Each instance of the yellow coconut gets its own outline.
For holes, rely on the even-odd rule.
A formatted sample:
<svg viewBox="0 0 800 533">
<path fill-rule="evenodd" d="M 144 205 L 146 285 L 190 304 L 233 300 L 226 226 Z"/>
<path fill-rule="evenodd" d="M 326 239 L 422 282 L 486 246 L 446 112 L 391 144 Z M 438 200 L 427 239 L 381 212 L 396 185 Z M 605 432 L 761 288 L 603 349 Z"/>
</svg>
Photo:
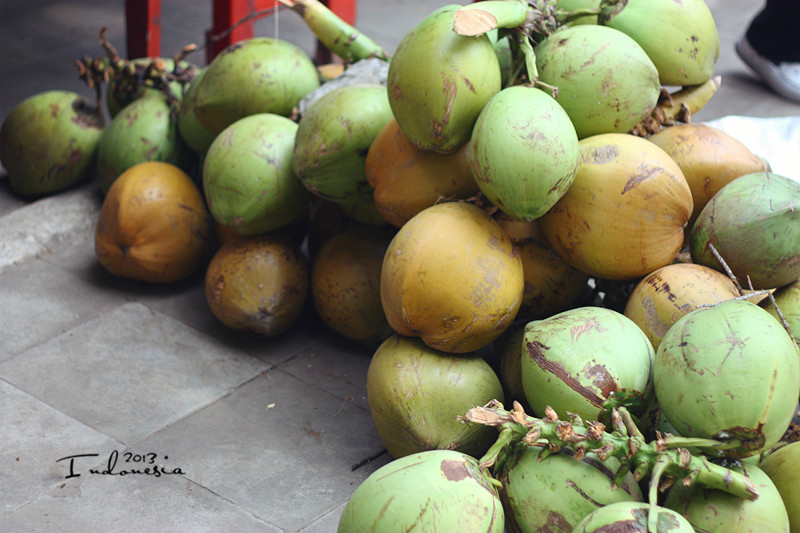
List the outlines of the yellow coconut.
<svg viewBox="0 0 800 533">
<path fill-rule="evenodd" d="M 647 138 L 652 142 L 667 152 L 676 162 L 681 169 L 691 190 L 694 207 L 687 227 L 690 228 L 705 205 L 724 185 L 737 178 L 752 173 L 767 171 L 768 165 L 739 141 L 721 130 L 701 123 L 674 124 Z"/>
<path fill-rule="evenodd" d="M 368 182 L 373 187 L 375 204 L 379 214 L 392 225 L 399 227 L 423 209 L 443 200 L 466 199 L 479 192 L 469 165 L 466 146 L 448 155 L 419 149 L 412 145 L 400 128 L 396 120 L 391 119 L 371 144 L 365 163 Z"/>
<path fill-rule="evenodd" d="M 380 280 L 383 258 L 394 232 L 387 227 L 360 226 L 340 233 L 330 238 L 322 247 L 313 263 L 311 273 L 311 295 L 314 306 L 322 321 L 343 337 L 376 348 L 393 333 L 386 319 L 380 300 Z"/>
<path fill-rule="evenodd" d="M 523 264 L 524 280 L 523 298 L 517 319 L 525 319 L 544 318 L 565 310 L 577 300 L 586 287 L 589 275 L 573 267 L 549 247 L 538 220 L 522 221 L 514 219 L 498 210 L 493 216 L 510 237 L 517 248 Z"/>
<path fill-rule="evenodd" d="M 649 141 L 632 135 L 611 133 L 596 135 L 580 140 L 580 161 L 575 180 L 567 192 L 539 221 L 551 247 L 573 266 L 592 276 L 613 280 L 628 280 L 642 277 L 671 262 L 682 246 L 685 226 L 692 211 L 693 203 L 690 189 L 677 163 L 663 150 Z"/>
<path fill-rule="evenodd" d="M 661 340 L 668 330 L 678 319 L 701 306 L 714 304 L 737 297 L 739 294 L 733 282 L 724 274 L 705 266 L 688 263 L 672 263 L 653 272 L 641 280 L 636 286 L 629 297 L 624 313 L 643 330 L 655 349 L 660 345 Z"/>
<path fill-rule="evenodd" d="M 464 353 L 480 349 L 494 340 L 511 324 L 520 307 L 524 285 L 522 262 L 510 239 L 494 220 L 478 207 L 464 202 L 447 202 L 428 207 L 410 219 L 393 238 L 384 257 L 381 275 L 381 301 L 389 323 L 397 333 L 407 336 L 417 336 L 430 347 L 450 353 Z"/>
<path fill-rule="evenodd" d="M 111 273 L 121 277 L 156 283 L 172 282 L 187 277 L 198 269 L 206 258 L 209 241 L 210 219 L 201 194 L 189 176 L 176 166 L 162 162 L 145 162 L 134 166 L 124 172 L 115 180 L 104 199 L 95 231 L 95 253 L 100 264 Z"/>
<path fill-rule="evenodd" d="M 301 315 L 309 292 L 309 268 L 299 249 L 289 236 L 283 233 L 272 233 L 259 236 L 240 236 L 230 240 L 217 251 L 208 266 L 205 279 L 205 296 L 210 309 L 217 319 L 231 329 L 248 331 L 266 337 L 274 337 L 285 331 L 297 322 Z"/>
</svg>

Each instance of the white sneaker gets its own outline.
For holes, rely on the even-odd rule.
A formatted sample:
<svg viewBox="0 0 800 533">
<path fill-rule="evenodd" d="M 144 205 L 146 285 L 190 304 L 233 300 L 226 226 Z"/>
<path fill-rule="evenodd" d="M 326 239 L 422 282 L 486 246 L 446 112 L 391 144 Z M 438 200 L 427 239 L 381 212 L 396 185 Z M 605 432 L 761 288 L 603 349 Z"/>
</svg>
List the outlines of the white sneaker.
<svg viewBox="0 0 800 533">
<path fill-rule="evenodd" d="M 739 57 L 754 71 L 777 93 L 789 99 L 800 102 L 800 63 L 790 63 L 784 62 L 776 64 L 758 53 L 744 36 L 736 42 L 735 49 Z"/>
</svg>

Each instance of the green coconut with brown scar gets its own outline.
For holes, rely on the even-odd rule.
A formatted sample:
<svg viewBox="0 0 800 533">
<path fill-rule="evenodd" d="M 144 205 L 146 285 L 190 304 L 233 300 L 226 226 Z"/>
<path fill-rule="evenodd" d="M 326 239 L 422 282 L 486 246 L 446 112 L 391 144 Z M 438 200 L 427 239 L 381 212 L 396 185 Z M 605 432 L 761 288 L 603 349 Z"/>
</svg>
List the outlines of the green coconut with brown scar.
<svg viewBox="0 0 800 533">
<path fill-rule="evenodd" d="M 505 524 L 504 513 L 496 488 L 489 475 L 480 468 L 477 459 L 454 450 L 431 450 L 403 457 L 381 467 L 360 484 L 348 501 L 339 520 L 337 533 L 367 533 L 381 531 L 455 531 L 489 533 L 503 533 Z"/>
<path fill-rule="evenodd" d="M 626 406 L 635 416 L 643 412 L 652 392 L 652 362 L 655 354 L 650 341 L 635 323 L 620 313 L 609 309 L 588 306 L 572 309 L 526 325 L 522 346 L 522 381 L 526 399 L 533 412 L 542 417 L 549 405 L 562 419 L 568 419 L 568 413 L 576 414 L 585 420 L 604 419 L 611 404 Z"/>
<path fill-rule="evenodd" d="M 604 506 L 619 502 L 643 502 L 643 494 L 632 473 L 628 472 L 621 484 L 615 485 L 615 474 L 620 465 L 619 461 L 612 457 L 603 462 L 594 457 L 579 458 L 571 449 L 564 449 L 552 454 L 543 452 L 543 448 L 529 446 L 515 450 L 496 477 L 502 483 L 501 496 L 505 503 L 507 527 L 510 531 L 524 533 L 547 531 L 549 533 L 571 533 L 574 527 L 587 515 Z M 562 487 L 566 490 L 552 490 Z"/>
<path fill-rule="evenodd" d="M 459 35 L 453 31 L 454 13 L 461 6 L 452 4 L 434 11 L 404 36 L 391 59 L 388 73 L 387 88 L 391 109 L 400 127 L 413 145 L 421 149 L 445 153 L 455 151 L 469 140 L 475 122 L 487 101 L 501 89 L 501 71 L 497 55 L 491 41 L 485 34 L 473 36 Z"/>
<path fill-rule="evenodd" d="M 657 351 L 654 366 L 654 389 L 663 413 L 682 436 L 715 439 L 731 443 L 723 454 L 738 458 L 753 455 L 777 443 L 791 423 L 800 393 L 800 357 L 792 338 L 767 311 L 746 300 L 728 300 L 714 306 L 698 309 L 680 318 L 665 334 Z"/>
</svg>

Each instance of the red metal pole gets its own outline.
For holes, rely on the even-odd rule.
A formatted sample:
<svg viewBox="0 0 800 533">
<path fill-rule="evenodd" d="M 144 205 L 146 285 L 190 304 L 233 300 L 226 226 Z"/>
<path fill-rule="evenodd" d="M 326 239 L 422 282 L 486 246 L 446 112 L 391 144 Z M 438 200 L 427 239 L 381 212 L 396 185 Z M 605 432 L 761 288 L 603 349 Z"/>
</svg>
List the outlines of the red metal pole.
<svg viewBox="0 0 800 533">
<path fill-rule="evenodd" d="M 127 58 L 131 59 L 139 57 L 159 57 L 161 52 L 161 0 L 125 0 L 126 30 Z"/>
</svg>

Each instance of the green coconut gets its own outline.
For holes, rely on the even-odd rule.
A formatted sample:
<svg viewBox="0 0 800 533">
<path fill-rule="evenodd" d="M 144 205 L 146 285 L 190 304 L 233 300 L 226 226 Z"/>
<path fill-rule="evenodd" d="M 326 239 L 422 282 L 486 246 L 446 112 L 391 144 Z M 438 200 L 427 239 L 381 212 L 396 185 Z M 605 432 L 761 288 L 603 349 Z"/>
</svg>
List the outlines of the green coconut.
<svg viewBox="0 0 800 533">
<path fill-rule="evenodd" d="M 728 300 L 712 307 L 700 308 L 682 317 L 666 332 L 657 351 L 654 366 L 654 385 L 659 404 L 668 421 L 683 436 L 715 439 L 730 442 L 733 447 L 723 452 L 730 457 L 747 457 L 775 444 L 782 437 L 792 420 L 800 391 L 800 358 L 793 340 L 772 316 L 757 305 L 745 300 Z"/>
<path fill-rule="evenodd" d="M 532 533 L 546 531 L 550 533 L 571 533 L 576 525 L 586 516 L 601 507 L 622 501 L 639 502 L 643 500 L 642 492 L 631 472 L 627 473 L 622 484 L 616 485 L 614 481 L 616 470 L 620 465 L 617 459 L 612 457 L 603 462 L 591 456 L 577 461 L 573 450 L 564 449 L 554 454 L 542 454 L 543 448 L 526 446 L 506 464 L 506 468 L 497 478 L 502 483 L 501 494 L 505 505 L 507 528 L 516 533 Z"/>
<path fill-rule="evenodd" d="M 216 136 L 216 133 L 203 126 L 198 119 L 195 110 L 195 95 L 205 73 L 205 69 L 198 72 L 193 80 L 189 85 L 181 101 L 178 111 L 178 116 L 177 120 L 179 132 L 185 143 L 194 151 L 199 154 L 205 154 Z"/>
<path fill-rule="evenodd" d="M 116 115 L 104 132 L 99 142 L 97 154 L 97 173 L 101 189 L 105 193 L 121 173 L 137 164 L 148 161 L 158 161 L 173 164 L 190 174 L 197 157 L 185 144 L 178 131 L 175 114 L 163 94 L 155 93 L 136 99 Z"/>
<path fill-rule="evenodd" d="M 418 338 L 395 335 L 388 338 L 378 347 L 370 363 L 367 376 L 367 397 L 373 420 L 382 442 L 392 456 L 398 458 L 425 450 L 442 449 L 456 450 L 475 456 L 485 452 L 497 438 L 497 430 L 488 426 L 464 424 L 457 418 L 474 406 L 483 405 L 494 399 L 503 400 L 503 391 L 499 378 L 485 360 L 476 354 L 449 354 L 428 347 Z"/>
<path fill-rule="evenodd" d="M 390 61 L 387 83 L 388 96 L 392 111 L 400 127 L 410 142 L 418 148 L 444 153 L 455 151 L 469 140 L 474 125 L 482 109 L 491 97 L 501 89 L 501 71 L 497 54 L 490 39 L 486 35 L 462 36 L 453 31 L 453 12 L 462 6 L 454 4 L 441 7 L 429 15 L 403 37 Z"/>
<path fill-rule="evenodd" d="M 657 505 L 652 508 L 647 503 L 625 502 L 618 502 L 600 508 L 588 515 L 574 528 L 573 533 L 611 533 L 616 532 L 623 533 L 696 533 L 689 521 L 675 511 Z M 649 527 L 650 512 L 656 513 L 654 530 Z"/>
<path fill-rule="evenodd" d="M 563 196 L 574 180 L 579 160 L 579 143 L 577 135 L 568 115 L 550 96 L 537 88 L 521 86 L 514 86 L 502 90 L 490 99 L 479 115 L 470 140 L 469 158 L 476 183 L 485 196 L 506 214 L 519 220 L 532 220 L 544 214 Z"/>
<path fill-rule="evenodd" d="M 292 159 L 297 123 L 285 117 L 269 113 L 261 113 L 242 118 L 229 126 L 218 135 L 209 148 L 205 158 L 202 172 L 205 196 L 212 216 L 220 223 L 243 235 L 256 235 L 286 227 L 308 213 L 310 196 L 292 170 Z"/>
<path fill-rule="evenodd" d="M 602 8 L 598 18 L 600 24 L 622 31 L 638 43 L 651 59 L 658 70 L 660 80 L 663 85 L 681 86 L 702 84 L 711 78 L 720 52 L 720 42 L 717 28 L 710 9 L 704 0 L 620 0 Z"/>
<path fill-rule="evenodd" d="M 47 91 L 32 96 L 17 104 L 6 117 L 0 129 L 0 162 L 8 173 L 10 190 L 22 196 L 39 196 L 59 192 L 87 178 L 94 166 L 95 155 L 104 127 L 102 115 L 96 107 L 89 104 L 77 93 L 66 91 Z"/>
<path fill-rule="evenodd" d="M 758 492 L 758 498 L 754 500 L 739 497 L 717 489 L 706 488 L 698 484 L 687 486 L 681 483 L 676 483 L 667 495 L 663 505 L 667 508 L 673 510 L 688 520 L 696 532 L 709 533 L 790 533 L 789 520 L 786 507 L 775 485 L 763 470 L 752 464 L 742 463 L 738 465 L 728 465 L 731 470 L 745 474 Z"/>
<path fill-rule="evenodd" d="M 293 169 L 307 190 L 319 197 L 341 204 L 353 205 L 374 204 L 373 191 L 368 182 L 365 167 L 368 150 L 374 139 L 392 118 L 392 114 L 384 86 L 375 84 L 359 84 L 339 87 L 321 96 L 310 105 L 299 121 L 293 158 Z"/>
<path fill-rule="evenodd" d="M 320 85 L 318 73 L 311 59 L 301 48 L 284 40 L 262 37 L 255 37 L 234 44 L 222 51 L 206 68 L 206 73 L 196 89 L 194 97 L 194 112 L 204 128 L 216 134 L 240 118 L 257 113 L 271 113 L 289 117 L 300 100 Z"/>
<path fill-rule="evenodd" d="M 769 454 L 759 462 L 758 466 L 771 480 L 780 494 L 786 508 L 789 520 L 791 533 L 800 533 L 800 490 L 797 489 L 800 485 L 800 441 L 795 441 L 777 449 Z"/>
<path fill-rule="evenodd" d="M 651 113 L 657 103 L 661 88 L 656 67 L 641 47 L 629 36 L 612 28 L 593 25 L 578 25 L 563 28 L 544 39 L 535 49 L 537 70 L 541 81 L 558 88 L 557 100 L 569 116 L 580 138 L 602 133 L 626 133 Z"/>
<path fill-rule="evenodd" d="M 721 188 L 711 199 L 699 214 L 690 234 L 690 251 L 693 262 L 719 270 L 724 269 L 708 245 L 713 245 L 735 275 L 742 280 L 749 278 L 755 289 L 771 289 L 787 285 L 800 278 L 800 193 L 800 183 L 783 176 L 768 172 L 759 172 L 739 177 Z"/>
<path fill-rule="evenodd" d="M 378 469 L 359 485 L 348 501 L 339 520 L 337 533 L 411 532 L 443 532 L 502 533 L 505 525 L 503 509 L 495 487 L 474 458 L 454 450 L 430 450 L 403 457 Z"/>
<path fill-rule="evenodd" d="M 645 410 L 652 390 L 651 374 L 654 351 L 650 342 L 638 326 L 622 314 L 612 310 L 598 307 L 580 307 L 563 312 L 543 320 L 526 325 L 522 349 L 522 377 L 525 396 L 534 413 L 542 418 L 547 407 L 552 407 L 561 419 L 569 420 L 568 412 L 576 414 L 585 420 L 597 420 L 605 417 L 608 407 L 613 404 L 626 406 L 636 416 Z"/>
</svg>

